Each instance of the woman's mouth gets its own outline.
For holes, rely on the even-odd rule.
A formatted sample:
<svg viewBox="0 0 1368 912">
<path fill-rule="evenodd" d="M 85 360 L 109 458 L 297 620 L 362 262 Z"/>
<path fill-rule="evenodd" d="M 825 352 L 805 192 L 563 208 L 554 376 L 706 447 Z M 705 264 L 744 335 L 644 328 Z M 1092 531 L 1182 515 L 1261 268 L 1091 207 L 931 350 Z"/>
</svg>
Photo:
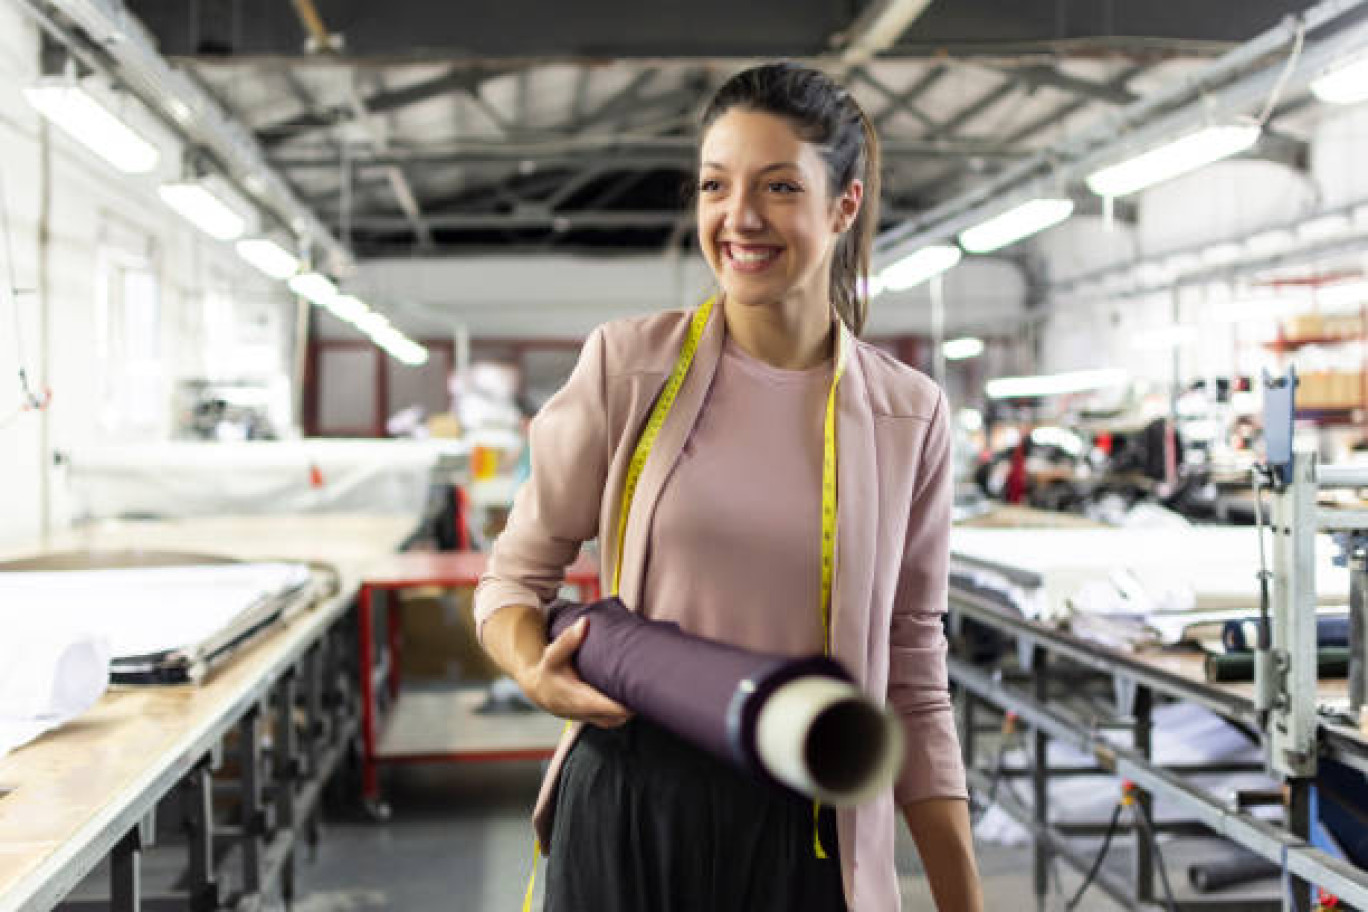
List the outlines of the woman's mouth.
<svg viewBox="0 0 1368 912">
<path fill-rule="evenodd" d="M 777 259 L 783 248 L 774 245 L 742 244 L 723 242 L 722 247 L 724 260 L 732 270 L 746 274 L 755 274 L 767 270 Z"/>
</svg>

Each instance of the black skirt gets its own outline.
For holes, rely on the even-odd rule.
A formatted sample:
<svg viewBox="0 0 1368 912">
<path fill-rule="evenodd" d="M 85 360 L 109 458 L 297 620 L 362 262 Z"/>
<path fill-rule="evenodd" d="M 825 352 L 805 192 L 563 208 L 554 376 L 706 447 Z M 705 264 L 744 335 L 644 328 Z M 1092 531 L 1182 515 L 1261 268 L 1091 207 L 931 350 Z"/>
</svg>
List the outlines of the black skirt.
<svg viewBox="0 0 1368 912">
<path fill-rule="evenodd" d="M 762 783 L 639 717 L 612 731 L 587 726 L 566 760 L 559 785 L 547 872 L 545 912 L 845 912 L 834 811 L 823 806 L 819 823 L 826 860 L 815 856 L 812 801 Z"/>
</svg>

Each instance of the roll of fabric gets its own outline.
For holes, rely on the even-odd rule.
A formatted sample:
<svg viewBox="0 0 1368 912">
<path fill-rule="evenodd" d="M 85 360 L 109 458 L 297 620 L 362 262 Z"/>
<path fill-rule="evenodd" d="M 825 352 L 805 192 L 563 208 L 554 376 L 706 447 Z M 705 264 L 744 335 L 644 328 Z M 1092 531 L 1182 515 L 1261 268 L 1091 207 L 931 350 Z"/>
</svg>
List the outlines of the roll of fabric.
<svg viewBox="0 0 1368 912">
<path fill-rule="evenodd" d="M 672 623 L 648 619 L 627 609 L 616 597 L 589 604 L 558 600 L 549 606 L 549 633 L 554 638 L 585 617 L 590 629 L 575 658 L 576 669 L 587 683 L 658 725 L 753 774 L 791 790 L 837 805 L 856 804 L 892 784 L 901 764 L 901 728 L 856 687 L 838 661 L 819 655 L 797 659 L 752 651 L 690 635 Z"/>
<path fill-rule="evenodd" d="M 1234 652 L 1221 655 L 1210 654 L 1205 657 L 1205 677 L 1209 682 L 1223 682 L 1252 681 L 1254 677 L 1254 652 Z M 1349 649 L 1341 647 L 1325 647 L 1317 651 L 1318 678 L 1345 677 L 1348 671 Z"/>
<path fill-rule="evenodd" d="M 1258 620 L 1254 618 L 1243 619 L 1226 621 L 1222 631 L 1222 644 L 1228 653 L 1253 651 L 1258 645 Z M 1345 616 L 1322 616 L 1317 618 L 1317 640 L 1319 648 L 1349 648 L 1349 617 Z"/>
</svg>

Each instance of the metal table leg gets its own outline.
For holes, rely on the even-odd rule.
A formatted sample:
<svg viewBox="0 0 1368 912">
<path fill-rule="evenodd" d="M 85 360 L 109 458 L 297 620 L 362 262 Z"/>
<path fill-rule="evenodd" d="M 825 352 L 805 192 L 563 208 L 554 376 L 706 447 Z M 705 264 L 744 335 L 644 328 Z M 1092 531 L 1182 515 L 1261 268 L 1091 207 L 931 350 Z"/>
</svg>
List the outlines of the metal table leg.
<svg viewBox="0 0 1368 912">
<path fill-rule="evenodd" d="M 1032 735 L 1034 764 L 1031 773 L 1033 800 L 1033 811 L 1036 828 L 1033 844 L 1033 885 L 1038 911 L 1045 912 L 1048 902 L 1050 849 L 1048 841 L 1044 836 L 1049 827 L 1048 800 L 1048 736 L 1042 728 L 1035 727 Z M 1042 705 L 1048 703 L 1048 655 L 1045 650 L 1037 646 L 1032 651 L 1033 694 Z"/>
<path fill-rule="evenodd" d="M 111 859 L 111 909 L 115 912 L 137 912 L 141 907 L 141 870 L 142 834 L 140 825 L 134 825 L 119 841 L 114 848 Z"/>
<path fill-rule="evenodd" d="M 1146 903 L 1154 900 L 1155 861 L 1152 847 L 1140 827 L 1136 827 L 1134 833 L 1134 889 L 1137 902 Z M 1134 749 L 1148 761 L 1152 759 L 1152 720 L 1153 698 L 1150 688 L 1140 686 L 1136 690 L 1132 712 L 1134 720 Z M 1147 790 L 1137 787 L 1135 795 L 1139 811 L 1153 822 L 1153 795 Z"/>
<path fill-rule="evenodd" d="M 189 855 L 190 912 L 212 912 L 220 907 L 214 855 L 213 784 L 210 760 L 206 758 L 182 780 L 182 788 Z"/>
</svg>

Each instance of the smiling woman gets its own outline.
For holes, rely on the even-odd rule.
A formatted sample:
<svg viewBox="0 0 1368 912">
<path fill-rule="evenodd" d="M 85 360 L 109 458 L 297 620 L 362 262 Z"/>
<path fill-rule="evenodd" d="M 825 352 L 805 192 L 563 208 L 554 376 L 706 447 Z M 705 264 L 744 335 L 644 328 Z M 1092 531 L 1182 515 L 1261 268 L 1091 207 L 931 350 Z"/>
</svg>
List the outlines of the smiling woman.
<svg viewBox="0 0 1368 912">
<path fill-rule="evenodd" d="M 947 407 L 931 381 L 856 338 L 868 310 L 863 288 L 878 196 L 878 145 L 868 121 L 849 93 L 817 70 L 781 62 L 738 73 L 719 90 L 702 119 L 696 190 L 700 243 L 721 292 L 692 312 L 670 312 L 604 324 L 589 338 L 573 376 L 531 424 L 532 469 L 475 597 L 483 644 L 538 705 L 573 721 L 552 761 L 535 816 L 540 846 L 549 851 L 545 912 L 709 909 L 718 912 L 895 912 L 900 905 L 893 847 L 898 808 L 917 841 L 937 903 L 943 911 L 980 909 L 962 768 L 946 684 L 944 632 L 951 488 Z M 582 541 L 600 538 L 604 577 L 624 606 L 698 637 L 786 657 L 830 655 L 877 705 L 888 704 L 902 726 L 908 756 L 895 784 L 858 807 L 835 809 L 746 776 L 591 688 L 575 671 L 574 658 L 590 631 L 576 624 L 548 642 L 545 610 Z M 640 661 L 640 650 L 623 650 L 622 663 Z"/>
</svg>

